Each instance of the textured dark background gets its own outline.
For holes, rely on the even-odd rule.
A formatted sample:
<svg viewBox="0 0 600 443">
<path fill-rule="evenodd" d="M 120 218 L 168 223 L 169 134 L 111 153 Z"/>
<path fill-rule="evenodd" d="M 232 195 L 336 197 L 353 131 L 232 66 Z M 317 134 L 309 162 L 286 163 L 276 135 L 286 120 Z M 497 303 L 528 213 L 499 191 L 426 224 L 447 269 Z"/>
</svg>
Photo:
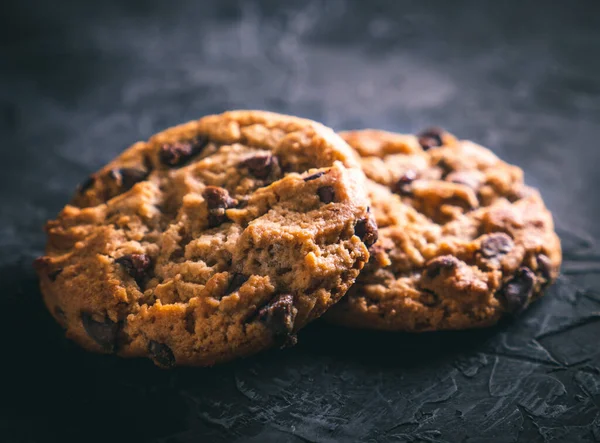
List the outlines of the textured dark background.
<svg viewBox="0 0 600 443">
<path fill-rule="evenodd" d="M 10 442 L 92 441 L 229 442 L 557 442 L 600 441 L 600 196 L 600 1 L 586 1 L 264 1 L 96 1 L 3 0 L 0 13 L 0 440 Z M 521 318 L 488 330 L 414 336 L 358 332 L 316 323 L 303 330 L 296 348 L 271 352 L 215 368 L 162 371 L 145 361 L 122 361 L 114 357 L 87 354 L 68 342 L 43 308 L 30 262 L 43 250 L 42 224 L 64 205 L 77 183 L 128 145 L 170 125 L 231 108 L 261 108 L 315 118 L 337 129 L 371 126 L 410 132 L 431 124 L 442 125 L 462 137 L 475 139 L 525 170 L 528 183 L 540 188 L 553 214 L 566 252 L 563 275 L 547 296 Z"/>
</svg>

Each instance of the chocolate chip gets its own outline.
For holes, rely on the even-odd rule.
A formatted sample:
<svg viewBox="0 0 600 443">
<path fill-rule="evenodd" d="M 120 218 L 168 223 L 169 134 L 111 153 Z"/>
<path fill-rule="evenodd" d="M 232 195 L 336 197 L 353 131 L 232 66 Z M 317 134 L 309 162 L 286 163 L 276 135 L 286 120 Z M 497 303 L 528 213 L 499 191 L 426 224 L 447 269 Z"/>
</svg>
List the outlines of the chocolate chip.
<svg viewBox="0 0 600 443">
<path fill-rule="evenodd" d="M 48 274 L 49 279 L 54 282 L 57 279 L 58 275 L 64 270 L 61 268 L 59 268 L 53 271 Z"/>
<path fill-rule="evenodd" d="M 82 323 L 85 330 L 88 335 L 107 352 L 114 352 L 116 348 L 116 341 L 120 326 L 120 322 L 114 322 L 106 315 L 103 321 L 99 322 L 93 319 L 91 314 L 82 311 L 81 316 Z"/>
<path fill-rule="evenodd" d="M 233 207 L 237 204 L 236 200 L 231 198 L 227 190 L 221 187 L 213 186 L 207 186 L 203 192 L 203 196 L 207 202 L 208 208 L 211 209 L 223 208 L 225 209 Z"/>
<path fill-rule="evenodd" d="M 355 226 L 354 232 L 364 243 L 368 247 L 372 246 L 376 242 L 378 238 L 378 230 L 377 225 L 373 217 L 370 216 L 359 219 Z"/>
<path fill-rule="evenodd" d="M 335 191 L 333 187 L 331 186 L 325 186 L 318 188 L 317 193 L 321 201 L 322 202 L 326 204 L 329 203 L 333 202 L 335 199 Z"/>
<path fill-rule="evenodd" d="M 188 312 L 186 312 L 185 319 L 185 324 L 184 326 L 187 332 L 191 334 L 195 334 L 196 320 L 195 314 L 193 310 L 190 310 L 190 308 L 188 308 Z"/>
<path fill-rule="evenodd" d="M 441 274 L 442 270 L 451 270 L 458 267 L 459 263 L 458 259 L 453 256 L 448 255 L 444 256 L 438 257 L 429 262 L 425 272 L 425 276 L 430 279 L 434 279 Z"/>
<path fill-rule="evenodd" d="M 535 281 L 535 274 L 528 268 L 522 267 L 518 269 L 513 278 L 506 283 L 500 292 L 506 303 L 508 310 L 513 313 L 517 313 L 526 307 L 532 295 Z"/>
<path fill-rule="evenodd" d="M 236 206 L 238 202 L 234 199 L 231 198 L 227 190 L 223 188 L 215 186 L 207 186 L 203 192 L 203 196 L 207 202 L 208 212 L 208 221 L 209 229 L 220 225 L 228 220 L 226 215 L 225 210 Z"/>
<path fill-rule="evenodd" d="M 442 146 L 443 143 L 442 136 L 444 132 L 441 128 L 433 127 L 425 130 L 421 132 L 417 135 L 419 143 L 425 151 L 430 149 L 436 147 Z"/>
<path fill-rule="evenodd" d="M 541 275 L 546 281 L 550 281 L 552 278 L 552 264 L 550 258 L 543 254 L 537 255 L 537 261 L 538 269 Z"/>
<path fill-rule="evenodd" d="M 453 167 L 445 158 L 441 158 L 437 163 L 437 167 L 441 170 L 443 179 L 452 172 L 453 172 L 454 168 Z"/>
<path fill-rule="evenodd" d="M 116 263 L 124 267 L 124 268 L 129 275 L 134 278 L 139 285 L 144 279 L 147 274 L 147 272 L 151 265 L 151 260 L 149 256 L 145 254 L 127 254 L 115 260 L 115 264 Z"/>
<path fill-rule="evenodd" d="M 400 195 L 411 195 L 411 185 L 413 181 L 417 178 L 417 173 L 413 170 L 408 170 L 402 175 L 394 185 L 392 191 Z"/>
<path fill-rule="evenodd" d="M 161 147 L 159 153 L 159 158 L 162 163 L 170 167 L 176 167 L 181 166 L 189 161 L 193 157 L 197 155 L 206 147 L 209 142 L 208 136 L 200 135 L 193 139 L 175 142 L 170 144 L 166 144 Z"/>
<path fill-rule="evenodd" d="M 160 366 L 166 368 L 172 368 L 175 364 L 175 357 L 171 349 L 165 344 L 157 342 L 153 340 L 149 340 L 147 350 L 153 360 Z"/>
<path fill-rule="evenodd" d="M 428 307 L 432 307 L 438 305 L 440 302 L 440 297 L 434 292 L 430 290 L 423 290 L 420 294 L 419 301 L 424 305 Z"/>
<path fill-rule="evenodd" d="M 90 176 L 78 186 L 78 191 L 79 193 L 83 193 L 93 186 L 95 182 L 95 178 L 94 176 Z"/>
<path fill-rule="evenodd" d="M 228 295 L 239 290 L 243 284 L 250 278 L 240 273 L 235 273 L 231 279 L 224 295 Z"/>
<path fill-rule="evenodd" d="M 275 169 L 278 167 L 278 159 L 270 153 L 260 153 L 248 158 L 241 162 L 241 166 L 247 168 L 252 176 L 253 175 L 256 178 L 263 180 L 267 178 L 271 173 Z"/>
<path fill-rule="evenodd" d="M 149 172 L 145 170 L 134 168 L 122 168 L 120 169 L 114 169 L 110 171 L 110 175 L 113 179 L 119 183 L 120 188 L 124 191 L 131 189 L 135 184 L 146 179 L 149 174 Z"/>
<path fill-rule="evenodd" d="M 217 213 L 209 212 L 208 217 L 208 226 L 209 228 L 213 228 L 219 226 L 228 220 L 228 219 L 225 213 Z"/>
<path fill-rule="evenodd" d="M 497 233 L 493 233 L 488 236 L 482 241 L 481 246 L 481 253 L 483 257 L 490 258 L 498 258 L 503 256 L 512 250 L 514 243 L 510 236 L 504 233 L 499 232 Z"/>
<path fill-rule="evenodd" d="M 325 174 L 325 172 L 323 171 L 321 171 L 314 174 L 308 176 L 303 179 L 306 182 L 314 180 L 319 178 Z"/>
<path fill-rule="evenodd" d="M 294 305 L 294 300 L 292 295 L 288 294 L 281 294 L 273 299 L 269 304 L 261 308 L 258 312 L 258 319 L 262 322 L 277 336 L 288 335 L 293 331 L 294 323 L 297 314 L 297 310 Z"/>
</svg>

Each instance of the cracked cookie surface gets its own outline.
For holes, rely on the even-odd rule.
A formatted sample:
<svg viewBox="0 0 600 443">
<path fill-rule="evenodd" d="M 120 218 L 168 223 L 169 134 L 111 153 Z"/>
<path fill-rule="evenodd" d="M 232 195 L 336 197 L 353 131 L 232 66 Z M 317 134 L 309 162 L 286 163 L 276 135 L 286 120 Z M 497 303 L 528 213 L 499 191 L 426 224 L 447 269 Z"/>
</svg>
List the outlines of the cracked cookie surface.
<svg viewBox="0 0 600 443">
<path fill-rule="evenodd" d="M 160 366 L 189 365 L 210 365 L 279 345 L 293 344 L 297 330 L 316 318 L 346 293 L 369 257 L 367 248 L 376 234 L 357 157 L 341 138 L 324 126 L 308 120 L 259 111 L 234 111 L 207 117 L 159 132 L 146 142 L 137 142 L 82 184 L 71 201 L 46 227 L 48 240 L 45 256 L 35 260 L 44 300 L 55 319 L 65 328 L 67 336 L 90 350 L 129 356 L 147 356 Z"/>
<path fill-rule="evenodd" d="M 374 213 L 379 229 L 379 240 L 370 248 L 371 259 L 347 295 L 325 315 L 330 321 L 347 326 L 388 330 L 423 331 L 472 328 L 493 325 L 504 315 L 521 312 L 557 277 L 561 261 L 560 241 L 554 231 L 552 218 L 537 191 L 524 185 L 522 170 L 500 160 L 490 151 L 472 142 L 458 139 L 446 132 L 434 128 L 415 136 L 371 130 L 345 132 L 340 135 L 360 154 Z"/>
</svg>

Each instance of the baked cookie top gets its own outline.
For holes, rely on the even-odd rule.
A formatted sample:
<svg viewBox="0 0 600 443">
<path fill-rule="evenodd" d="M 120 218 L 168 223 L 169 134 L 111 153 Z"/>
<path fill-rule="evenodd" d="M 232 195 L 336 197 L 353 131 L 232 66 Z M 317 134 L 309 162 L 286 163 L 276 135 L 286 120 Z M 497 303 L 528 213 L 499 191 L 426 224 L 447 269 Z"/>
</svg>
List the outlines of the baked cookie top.
<svg viewBox="0 0 600 443">
<path fill-rule="evenodd" d="M 561 260 L 560 242 L 554 231 L 552 218 L 537 191 L 524 185 L 522 170 L 502 161 L 487 149 L 472 142 L 458 139 L 446 132 L 434 128 L 415 136 L 371 130 L 345 132 L 340 135 L 360 154 L 363 169 L 367 177 L 372 209 L 379 227 L 379 240 L 371 248 L 371 259 L 345 298 L 326 314 L 331 321 L 349 326 L 390 330 L 423 331 L 480 327 L 495 324 L 505 313 L 515 313 L 523 309 L 557 277 Z"/>
<path fill-rule="evenodd" d="M 35 261 L 46 305 L 70 338 L 89 349 L 129 356 L 149 356 L 159 365 L 209 365 L 278 345 L 291 343 L 297 330 L 318 316 L 345 294 L 369 257 L 367 248 L 374 240 L 377 230 L 369 212 L 363 176 L 354 152 L 332 130 L 309 120 L 259 111 L 234 111 L 206 117 L 158 133 L 145 142 L 136 143 L 82 184 L 73 199 L 47 227 L 48 239 L 46 255 Z"/>
</svg>

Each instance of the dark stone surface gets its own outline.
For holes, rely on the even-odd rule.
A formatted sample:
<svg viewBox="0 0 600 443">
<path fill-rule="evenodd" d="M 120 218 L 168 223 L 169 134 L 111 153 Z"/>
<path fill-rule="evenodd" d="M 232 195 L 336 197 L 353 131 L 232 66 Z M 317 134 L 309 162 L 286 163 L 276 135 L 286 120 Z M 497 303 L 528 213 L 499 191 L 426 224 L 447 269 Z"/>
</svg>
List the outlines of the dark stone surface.
<svg viewBox="0 0 600 443">
<path fill-rule="evenodd" d="M 301 2 L 255 1 L 129 1 L 65 2 L 5 0 L 0 7 L 0 255 L 2 363 L 0 397 L 0 440 L 10 442 L 86 441 L 248 442 L 555 442 L 600 441 L 600 222 L 599 186 L 600 182 L 600 10 L 598 1 L 307 1 Z M 144 361 L 129 361 L 85 353 L 62 338 L 62 333 L 43 308 L 31 262 L 44 248 L 43 222 L 57 213 L 80 181 L 134 141 L 175 123 L 231 108 L 262 108 L 315 118 L 338 129 L 370 126 L 412 132 L 434 124 L 492 147 L 502 158 L 523 166 L 529 184 L 540 187 L 556 221 L 566 253 L 563 275 L 547 296 L 515 321 L 488 330 L 413 336 L 352 331 L 316 323 L 300 333 L 298 346 L 213 368 L 161 370 Z"/>
</svg>

